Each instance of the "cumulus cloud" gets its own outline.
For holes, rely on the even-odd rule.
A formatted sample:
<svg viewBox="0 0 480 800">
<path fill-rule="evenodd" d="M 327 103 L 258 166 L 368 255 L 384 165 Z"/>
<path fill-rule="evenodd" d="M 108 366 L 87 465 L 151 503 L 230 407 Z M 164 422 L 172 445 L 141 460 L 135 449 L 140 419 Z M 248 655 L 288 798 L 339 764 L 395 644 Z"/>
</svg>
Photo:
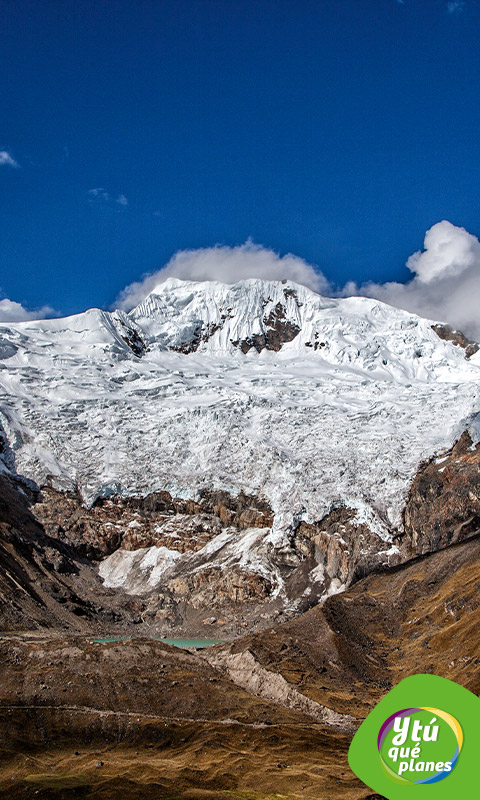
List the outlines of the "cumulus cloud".
<svg viewBox="0 0 480 800">
<path fill-rule="evenodd" d="M 407 266 L 417 277 L 419 282 L 427 284 L 441 278 L 453 277 L 458 275 L 479 263 L 480 255 L 480 244 L 477 238 L 463 229 L 445 220 L 436 224 L 426 232 L 424 243 L 424 250 L 415 252 L 407 261 Z"/>
<path fill-rule="evenodd" d="M 9 166 L 18 169 L 19 165 L 9 152 L 5 150 L 0 150 L 0 166 Z"/>
<path fill-rule="evenodd" d="M 259 278 L 267 280 L 280 280 L 286 278 L 306 286 L 324 295 L 343 297 L 358 295 L 370 297 L 430 319 L 447 323 L 480 341 L 480 243 L 476 236 L 444 219 L 425 232 L 424 248 L 409 256 L 407 263 L 413 278 L 405 283 L 389 282 L 381 284 L 372 282 L 361 285 L 349 281 L 341 290 L 331 285 L 324 275 L 300 257 L 289 254 L 282 257 L 270 249 L 249 242 L 239 247 L 220 246 L 178 252 L 165 267 L 126 287 L 117 298 L 115 306 L 128 311 L 140 302 L 161 283 L 170 277 L 196 281 L 215 280 L 226 283 L 232 283 L 248 278 Z"/>
<path fill-rule="evenodd" d="M 244 245 L 233 247 L 223 246 L 181 251 L 175 254 L 165 267 L 154 273 L 147 275 L 140 281 L 132 283 L 121 292 L 116 301 L 116 306 L 127 311 L 144 300 L 146 296 L 169 277 L 198 281 L 215 280 L 225 283 L 232 283 L 249 278 L 260 278 L 266 280 L 281 280 L 285 278 L 307 286 L 318 292 L 328 293 L 330 287 L 325 277 L 300 257 L 289 254 L 282 257 L 270 249 L 247 241 Z"/>
<path fill-rule="evenodd" d="M 29 311 L 26 309 L 19 303 L 6 298 L 0 301 L 0 322 L 19 322 L 31 320 L 42 319 L 54 315 L 54 311 L 50 306 L 45 306 L 37 310 Z"/>
<path fill-rule="evenodd" d="M 383 284 L 369 283 L 359 287 L 353 283 L 347 284 L 341 292 L 342 297 L 357 294 L 376 298 L 392 305 L 432 319 L 446 322 L 475 339 L 480 339 L 480 241 L 463 228 L 444 220 L 430 227 L 425 236 L 423 251 L 418 251 L 408 258 L 407 265 L 415 277 L 407 283 L 388 282 Z"/>
</svg>

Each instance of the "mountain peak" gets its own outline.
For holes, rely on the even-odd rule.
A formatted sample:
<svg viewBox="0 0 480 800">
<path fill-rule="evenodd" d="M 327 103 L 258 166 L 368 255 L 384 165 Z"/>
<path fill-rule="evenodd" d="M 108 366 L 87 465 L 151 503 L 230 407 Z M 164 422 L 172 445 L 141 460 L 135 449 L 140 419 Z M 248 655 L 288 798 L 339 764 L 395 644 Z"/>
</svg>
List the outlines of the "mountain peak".
<svg viewBox="0 0 480 800">
<path fill-rule="evenodd" d="M 273 281 L 250 278 L 231 285 L 209 280 L 198 282 L 169 278 L 153 290 L 128 316 L 143 331 L 149 347 L 167 349 L 188 355 L 194 352 L 233 356 L 237 353 L 250 356 L 270 351 L 281 353 L 282 358 L 314 358 L 342 368 L 357 369 L 379 379 L 410 380 L 415 377 L 428 380 L 444 372 L 452 360 L 463 368 L 465 352 L 442 342 L 430 322 L 413 314 L 365 297 L 338 299 L 325 297 L 302 285 L 289 281 Z"/>
</svg>

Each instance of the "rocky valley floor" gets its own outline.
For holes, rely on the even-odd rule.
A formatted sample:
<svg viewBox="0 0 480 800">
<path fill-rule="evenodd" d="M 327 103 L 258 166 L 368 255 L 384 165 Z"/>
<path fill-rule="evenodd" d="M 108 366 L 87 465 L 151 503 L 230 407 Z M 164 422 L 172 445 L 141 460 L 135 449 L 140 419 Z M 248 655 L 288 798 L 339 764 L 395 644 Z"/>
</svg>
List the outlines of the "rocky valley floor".
<svg viewBox="0 0 480 800">
<path fill-rule="evenodd" d="M 260 633 L 200 651 L 189 652 L 144 638 L 112 643 L 93 642 L 92 636 L 51 632 L 5 634 L 0 641 L 1 676 L 1 740 L 0 796 L 7 798 L 65 798 L 69 797 L 182 798 L 367 798 L 373 795 L 354 778 L 347 765 L 347 752 L 353 731 L 377 700 L 397 681 L 413 672 L 430 672 L 456 680 L 474 692 L 480 692 L 480 658 L 479 631 L 480 537 L 468 541 L 361 580 L 344 593 L 332 597 L 292 621 Z"/>
</svg>

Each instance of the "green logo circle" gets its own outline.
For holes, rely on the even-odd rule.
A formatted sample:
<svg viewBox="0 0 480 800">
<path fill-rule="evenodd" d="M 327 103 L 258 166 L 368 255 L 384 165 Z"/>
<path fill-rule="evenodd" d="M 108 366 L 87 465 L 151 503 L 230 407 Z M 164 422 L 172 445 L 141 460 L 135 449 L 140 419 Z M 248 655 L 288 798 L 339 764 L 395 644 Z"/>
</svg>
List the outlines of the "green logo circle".
<svg viewBox="0 0 480 800">
<path fill-rule="evenodd" d="M 379 731 L 377 745 L 382 766 L 388 777 L 398 783 L 423 784 L 435 783 L 449 776 L 455 767 L 463 744 L 463 733 L 459 723 L 452 715 L 438 708 L 426 707 L 401 709 L 386 719 Z"/>
</svg>

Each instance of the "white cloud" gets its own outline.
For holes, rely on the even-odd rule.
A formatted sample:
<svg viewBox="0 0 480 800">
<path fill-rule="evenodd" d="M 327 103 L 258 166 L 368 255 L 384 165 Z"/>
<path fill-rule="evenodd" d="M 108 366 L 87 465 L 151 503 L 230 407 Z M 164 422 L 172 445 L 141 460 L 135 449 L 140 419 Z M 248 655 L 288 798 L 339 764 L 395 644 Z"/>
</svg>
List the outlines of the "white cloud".
<svg viewBox="0 0 480 800">
<path fill-rule="evenodd" d="M 345 297 L 355 295 L 368 296 L 427 318 L 447 323 L 480 341 L 480 241 L 464 229 L 444 220 L 432 226 L 425 235 L 424 250 L 415 252 L 406 263 L 414 276 L 407 283 L 389 282 L 381 284 L 372 282 L 360 286 L 350 281 L 340 290 L 334 288 L 322 274 L 301 258 L 290 254 L 282 257 L 270 249 L 249 242 L 239 247 L 220 246 L 178 252 L 164 268 L 126 287 L 117 298 L 116 306 L 128 311 L 143 300 L 148 294 L 169 277 L 198 281 L 213 280 L 229 283 L 253 277 L 269 280 L 291 279 L 325 295 Z"/>
<path fill-rule="evenodd" d="M 5 150 L 0 150 L 0 166 L 10 166 L 15 168 L 19 168 L 19 165 L 9 152 Z"/>
<path fill-rule="evenodd" d="M 0 322 L 19 322 L 38 319 L 42 319 L 46 317 L 51 316 L 55 313 L 51 307 L 45 306 L 37 310 L 29 311 L 23 307 L 20 303 L 6 299 L 0 300 Z"/>
<path fill-rule="evenodd" d="M 424 250 L 415 252 L 407 261 L 407 266 L 417 277 L 419 282 L 427 284 L 440 278 L 453 277 L 478 264 L 480 257 L 480 244 L 477 238 L 463 229 L 445 220 L 434 225 L 427 231 L 424 241 Z"/>
<path fill-rule="evenodd" d="M 88 191 L 89 201 L 92 202 L 110 202 L 111 198 L 109 193 L 102 187 L 96 187 L 98 188 L 93 188 Z"/>
<path fill-rule="evenodd" d="M 109 192 L 102 187 L 96 187 L 91 189 L 87 192 L 89 203 L 93 206 L 107 210 L 109 209 L 118 211 L 128 206 L 128 199 L 123 193 L 114 198 Z M 120 208 L 116 208 L 116 206 L 120 206 Z"/>
<path fill-rule="evenodd" d="M 140 281 L 132 283 L 121 292 L 116 301 L 116 307 L 129 310 L 140 302 L 161 283 L 170 277 L 198 281 L 215 280 L 225 283 L 232 283 L 249 278 L 260 278 L 266 280 L 280 280 L 286 278 L 309 287 L 319 292 L 327 293 L 330 288 L 325 276 L 301 258 L 290 254 L 281 257 L 274 251 L 248 241 L 244 244 L 236 247 L 218 246 L 194 250 L 187 250 L 176 253 L 166 266 L 154 273 L 147 275 Z"/>
<path fill-rule="evenodd" d="M 408 283 L 387 282 L 383 284 L 369 283 L 359 287 L 353 283 L 347 284 L 341 292 L 342 297 L 357 294 L 373 297 L 390 304 L 432 319 L 446 322 L 473 338 L 480 339 L 480 241 L 463 228 L 444 220 L 432 226 L 425 235 L 424 250 L 415 253 L 407 260 L 407 266 L 415 275 Z"/>
<path fill-rule="evenodd" d="M 449 2 L 447 2 L 447 12 L 450 14 L 459 14 L 463 12 L 465 8 L 465 4 L 464 0 L 452 0 Z"/>
</svg>

